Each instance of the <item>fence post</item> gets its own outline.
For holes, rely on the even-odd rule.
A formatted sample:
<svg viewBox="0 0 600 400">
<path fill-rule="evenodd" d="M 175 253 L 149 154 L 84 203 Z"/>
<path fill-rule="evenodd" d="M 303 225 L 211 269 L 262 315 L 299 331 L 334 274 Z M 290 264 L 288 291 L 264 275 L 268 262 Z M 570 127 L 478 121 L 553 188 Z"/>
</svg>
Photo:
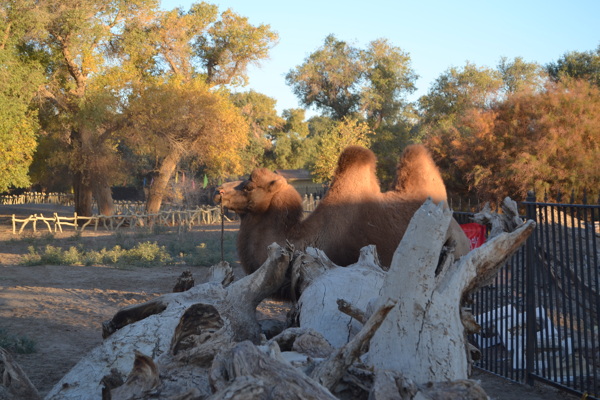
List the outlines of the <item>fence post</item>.
<svg viewBox="0 0 600 400">
<path fill-rule="evenodd" d="M 533 386 L 534 382 L 533 374 L 535 366 L 535 355 L 537 338 L 536 333 L 535 290 L 535 281 L 536 261 L 535 250 L 537 234 L 535 230 L 526 241 L 526 336 L 526 374 L 525 378 L 527 384 Z M 525 202 L 526 208 L 526 219 L 536 221 L 536 197 L 534 191 L 529 191 Z"/>
</svg>

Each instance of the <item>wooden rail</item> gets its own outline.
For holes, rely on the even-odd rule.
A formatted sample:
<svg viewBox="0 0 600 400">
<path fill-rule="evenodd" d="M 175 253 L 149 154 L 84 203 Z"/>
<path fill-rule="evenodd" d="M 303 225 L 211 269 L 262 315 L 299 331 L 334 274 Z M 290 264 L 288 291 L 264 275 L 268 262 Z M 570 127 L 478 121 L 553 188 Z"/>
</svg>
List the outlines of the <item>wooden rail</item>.
<svg viewBox="0 0 600 400">
<path fill-rule="evenodd" d="M 175 210 L 161 211 L 155 214 L 134 213 L 111 215 L 113 216 L 94 215 L 89 217 L 79 216 L 75 212 L 72 217 L 60 216 L 56 213 L 51 217 L 44 217 L 43 214 L 35 214 L 23 219 L 18 219 L 14 213 L 12 219 L 13 234 L 17 234 L 17 226 L 21 224 L 18 230 L 18 234 L 21 234 L 27 225 L 31 223 L 34 232 L 37 232 L 37 222 L 40 221 L 44 223 L 50 233 L 55 232 L 63 232 L 63 227 L 73 227 L 74 230 L 83 232 L 87 226 L 93 226 L 96 232 L 99 225 L 107 230 L 113 231 L 123 227 L 128 227 L 132 229 L 139 227 L 158 225 L 165 226 L 191 227 L 195 225 L 205 225 L 217 223 L 221 221 L 221 211 L 219 207 L 202 206 L 192 210 Z"/>
</svg>

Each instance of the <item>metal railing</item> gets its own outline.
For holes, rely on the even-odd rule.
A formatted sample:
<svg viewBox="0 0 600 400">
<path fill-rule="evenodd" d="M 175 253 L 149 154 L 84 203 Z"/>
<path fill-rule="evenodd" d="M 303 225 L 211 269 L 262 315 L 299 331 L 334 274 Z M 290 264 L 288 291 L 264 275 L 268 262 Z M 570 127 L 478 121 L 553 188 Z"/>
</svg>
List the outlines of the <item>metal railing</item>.
<svg viewBox="0 0 600 400">
<path fill-rule="evenodd" d="M 472 296 L 472 311 L 482 328 L 480 333 L 470 337 L 471 341 L 480 349 L 482 356 L 476 366 L 512 380 L 532 384 L 537 380 L 589 398 L 600 398 L 600 376 L 596 371 L 600 363 L 600 229 L 600 205 L 583 205 L 539 202 L 532 195 L 522 204 L 526 211 L 526 218 L 537 221 L 537 228 L 527 242 L 501 269 L 493 283 L 481 289 Z M 468 222 L 469 213 L 454 213 L 460 224 Z"/>
</svg>

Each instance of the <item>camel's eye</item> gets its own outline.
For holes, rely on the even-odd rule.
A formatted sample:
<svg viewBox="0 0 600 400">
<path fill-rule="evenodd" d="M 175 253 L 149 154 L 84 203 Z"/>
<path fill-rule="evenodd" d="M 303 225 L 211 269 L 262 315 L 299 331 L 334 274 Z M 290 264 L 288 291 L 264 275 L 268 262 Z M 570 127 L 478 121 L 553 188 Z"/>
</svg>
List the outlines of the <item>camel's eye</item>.
<svg viewBox="0 0 600 400">
<path fill-rule="evenodd" d="M 253 182 L 249 182 L 244 186 L 243 190 L 246 192 L 252 192 L 250 191 L 254 190 L 255 186 Z"/>
</svg>

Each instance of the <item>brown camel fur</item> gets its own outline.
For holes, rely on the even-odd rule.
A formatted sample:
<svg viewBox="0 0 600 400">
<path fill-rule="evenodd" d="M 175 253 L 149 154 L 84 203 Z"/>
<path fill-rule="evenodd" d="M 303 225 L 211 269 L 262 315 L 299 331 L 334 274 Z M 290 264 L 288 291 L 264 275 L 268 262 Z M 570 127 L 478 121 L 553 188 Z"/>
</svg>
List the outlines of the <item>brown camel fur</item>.
<svg viewBox="0 0 600 400">
<path fill-rule="evenodd" d="M 389 266 L 395 251 L 414 213 L 429 196 L 436 202 L 447 201 L 446 190 L 439 171 L 426 148 L 419 144 L 407 147 L 399 161 L 394 189 L 383 194 L 375 174 L 376 157 L 370 150 L 357 146 L 350 146 L 341 154 L 329 191 L 314 211 L 302 221 L 303 212 L 300 195 L 283 177 L 266 169 L 256 169 L 248 180 L 226 183 L 217 190 L 214 200 L 240 215 L 241 222 L 238 240 L 238 251 L 245 273 L 252 273 L 267 259 L 266 250 L 268 245 L 274 242 L 284 245 L 287 239 L 301 250 L 309 246 L 321 249 L 337 265 L 345 266 L 357 262 L 361 248 L 374 243 L 383 266 Z M 457 222 L 453 220 L 447 236 L 456 244 L 455 256 L 459 257 L 469 252 L 469 241 Z"/>
</svg>

